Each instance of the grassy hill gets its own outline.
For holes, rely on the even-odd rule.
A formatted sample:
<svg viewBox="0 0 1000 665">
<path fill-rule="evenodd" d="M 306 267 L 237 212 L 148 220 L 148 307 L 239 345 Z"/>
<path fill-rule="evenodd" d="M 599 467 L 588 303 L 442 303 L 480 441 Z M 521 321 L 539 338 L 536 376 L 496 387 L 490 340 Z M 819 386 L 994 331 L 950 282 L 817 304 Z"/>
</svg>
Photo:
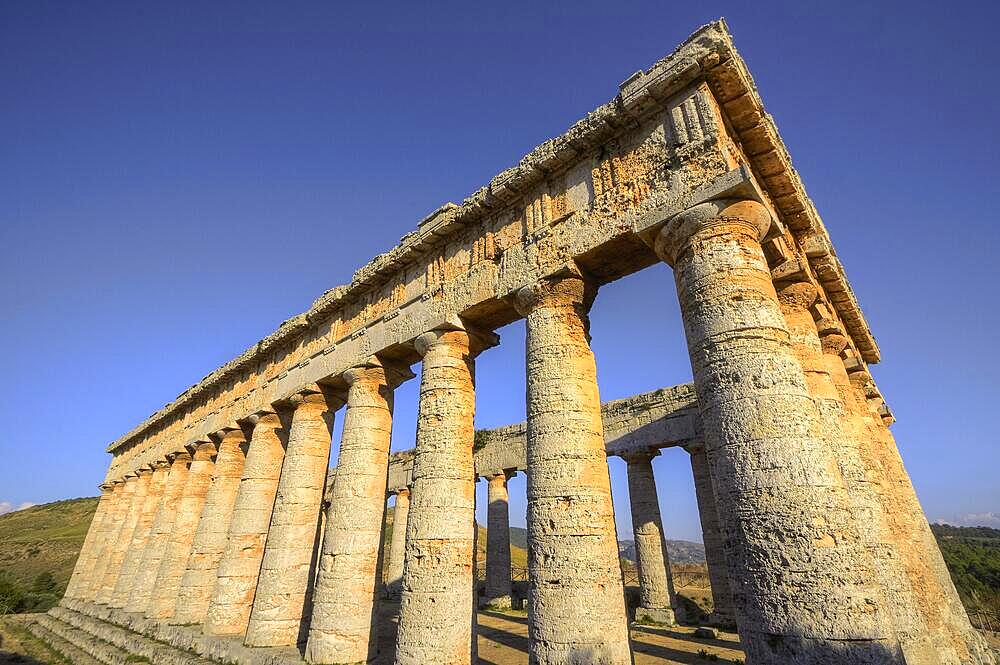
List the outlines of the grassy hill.
<svg viewBox="0 0 1000 665">
<path fill-rule="evenodd" d="M 97 497 L 66 500 L 32 507 L 0 516 L 0 604 L 12 605 L 19 611 L 47 609 L 60 598 L 66 587 L 98 502 Z"/>
</svg>

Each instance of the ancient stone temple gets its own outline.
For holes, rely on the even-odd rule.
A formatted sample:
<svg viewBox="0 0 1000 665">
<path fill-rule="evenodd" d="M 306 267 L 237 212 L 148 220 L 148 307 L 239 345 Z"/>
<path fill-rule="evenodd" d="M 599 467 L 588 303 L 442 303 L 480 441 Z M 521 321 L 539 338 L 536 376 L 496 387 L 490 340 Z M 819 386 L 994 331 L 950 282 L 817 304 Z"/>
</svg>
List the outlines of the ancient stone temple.
<svg viewBox="0 0 1000 665">
<path fill-rule="evenodd" d="M 683 446 L 690 454 L 719 621 L 736 623 L 747 663 L 992 663 L 981 637 L 971 628 L 901 460 L 891 429 L 892 416 L 868 369 L 880 354 L 837 255 L 723 21 L 701 28 L 668 56 L 621 82 L 617 95 L 461 202 L 436 209 L 396 245 L 231 362 L 217 369 L 113 444 L 99 507 L 62 604 L 37 624 L 109 664 L 118 649 L 164 663 L 330 663 L 461 664 L 475 660 L 474 521 L 476 479 L 489 483 L 488 540 L 482 603 L 502 608 L 512 603 L 506 481 L 515 473 L 526 473 L 530 592 L 527 599 L 530 663 L 633 663 L 606 456 L 626 459 L 641 588 L 637 615 L 669 623 L 678 617 L 650 460 L 665 446 Z M 601 407 L 587 315 L 601 286 L 659 262 L 673 268 L 694 383 Z M 520 318 L 526 321 L 527 423 L 489 433 L 477 453 L 474 428 L 476 356 L 502 342 L 493 331 Z M 413 451 L 390 457 L 394 389 L 407 380 L 420 381 L 418 423 Z M 387 648 L 379 635 L 379 606 L 398 602 L 397 637 Z M 396 495 L 395 525 L 387 553 L 381 546 L 388 495 Z M 333 418 L 344 419 L 335 475 L 329 475 Z M 650 307 L 675 296 L 669 285 L 649 295 Z"/>
</svg>

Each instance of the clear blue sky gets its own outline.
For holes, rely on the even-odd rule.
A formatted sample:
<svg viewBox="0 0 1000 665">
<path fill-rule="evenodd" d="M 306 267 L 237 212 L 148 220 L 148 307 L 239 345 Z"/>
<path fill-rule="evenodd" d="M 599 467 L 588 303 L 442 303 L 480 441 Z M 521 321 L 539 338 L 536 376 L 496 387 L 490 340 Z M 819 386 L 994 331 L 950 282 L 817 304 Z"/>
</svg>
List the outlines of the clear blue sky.
<svg viewBox="0 0 1000 665">
<path fill-rule="evenodd" d="M 1000 315 L 997 291 L 998 71 L 996 3 L 633 3 L 602 0 L 546 9 L 538 3 L 298 3 L 5 2 L 0 5 L 0 346 L 4 351 L 0 404 L 0 503 L 42 502 L 94 493 L 109 461 L 103 447 L 217 366 L 236 355 L 390 245 L 440 203 L 461 198 L 617 92 L 617 83 L 669 52 L 699 25 L 724 15 L 824 219 L 884 353 L 875 375 L 899 419 L 893 430 L 929 517 L 1000 524 L 997 331 Z M 669 268 L 661 265 L 602 289 L 593 311 L 593 338 L 603 399 L 611 399 L 691 379 Z M 480 357 L 476 425 L 486 428 L 524 418 L 523 323 L 502 330 L 503 344 Z M 700 538 L 686 453 L 669 450 L 654 462 L 668 537 Z M 416 409 L 416 381 L 399 388 L 394 449 L 411 447 Z M 612 477 L 622 537 L 630 534 L 623 462 L 614 460 Z M 524 524 L 524 477 L 512 482 L 512 523 Z"/>
</svg>

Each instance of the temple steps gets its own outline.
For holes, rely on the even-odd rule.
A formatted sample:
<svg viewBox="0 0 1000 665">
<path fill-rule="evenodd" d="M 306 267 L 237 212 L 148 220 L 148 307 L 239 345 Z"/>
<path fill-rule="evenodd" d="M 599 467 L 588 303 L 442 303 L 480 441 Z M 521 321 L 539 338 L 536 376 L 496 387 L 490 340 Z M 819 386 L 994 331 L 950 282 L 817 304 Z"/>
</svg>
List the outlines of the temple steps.
<svg viewBox="0 0 1000 665">
<path fill-rule="evenodd" d="M 78 631 L 47 616 L 42 616 L 24 626 L 34 636 L 42 641 L 51 649 L 75 665 L 106 665 L 107 661 L 103 661 L 93 657 L 77 644 L 85 641 L 88 649 L 94 650 L 94 638 L 81 634 L 74 636 L 74 642 L 64 636 Z M 120 659 L 113 662 L 124 662 L 128 655 L 119 651 Z M 59 626 L 50 626 L 51 622 Z"/>
<path fill-rule="evenodd" d="M 42 619 L 45 623 L 43 627 L 54 633 L 63 629 L 62 637 L 105 665 L 117 665 L 127 661 L 115 658 L 106 647 L 116 650 L 120 654 L 144 657 L 156 665 L 304 665 L 304 660 L 295 648 L 253 648 L 244 646 L 240 638 L 203 636 L 199 626 L 175 626 L 153 621 L 142 616 L 79 600 L 64 599 L 61 605 L 54 608 Z M 70 633 L 59 626 L 51 627 L 50 622 L 67 627 L 79 634 Z M 96 644 L 92 649 L 88 645 L 88 640 Z"/>
<path fill-rule="evenodd" d="M 129 654 L 106 642 L 59 620 L 45 614 L 26 626 L 31 633 L 43 641 L 52 649 L 76 665 L 123 665 L 128 663 Z"/>
<path fill-rule="evenodd" d="M 212 665 L 210 661 L 179 649 L 158 642 L 113 624 L 64 607 L 55 607 L 37 623 L 44 629 L 55 634 L 104 665 L 121 665 L 138 662 L 137 656 L 157 665 Z"/>
</svg>

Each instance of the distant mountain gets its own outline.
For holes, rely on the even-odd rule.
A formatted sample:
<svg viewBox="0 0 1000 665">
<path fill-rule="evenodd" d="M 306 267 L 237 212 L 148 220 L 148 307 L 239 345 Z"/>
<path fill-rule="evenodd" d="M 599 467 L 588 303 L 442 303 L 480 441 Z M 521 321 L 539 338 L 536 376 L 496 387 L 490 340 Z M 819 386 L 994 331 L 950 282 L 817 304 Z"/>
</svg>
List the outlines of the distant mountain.
<svg viewBox="0 0 1000 665">
<path fill-rule="evenodd" d="M 705 553 L 703 544 L 691 541 L 667 539 L 666 543 L 667 551 L 671 564 L 705 564 Z M 623 558 L 633 562 L 636 560 L 635 545 L 634 540 L 619 541 L 619 555 Z"/>
<path fill-rule="evenodd" d="M 704 546 L 700 543 L 681 540 L 667 540 L 666 543 L 668 555 L 672 563 L 685 564 L 699 564 L 705 562 Z M 510 527 L 510 535 L 511 545 L 527 551 L 527 530 L 519 527 Z M 635 549 L 633 540 L 619 541 L 619 552 L 620 556 L 633 562 L 635 561 Z"/>
</svg>

